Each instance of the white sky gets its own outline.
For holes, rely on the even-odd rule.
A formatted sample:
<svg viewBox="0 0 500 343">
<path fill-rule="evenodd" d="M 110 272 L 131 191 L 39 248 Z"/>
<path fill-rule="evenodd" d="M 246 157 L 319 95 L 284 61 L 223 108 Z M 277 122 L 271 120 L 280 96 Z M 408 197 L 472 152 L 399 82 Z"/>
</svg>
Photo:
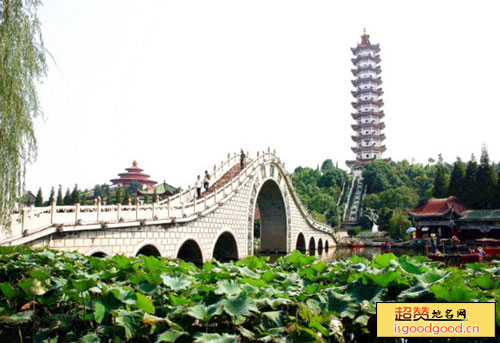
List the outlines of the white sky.
<svg viewBox="0 0 500 343">
<path fill-rule="evenodd" d="M 351 47 L 356 47 L 365 26 L 373 44 L 380 43 L 385 112 L 387 157 L 425 162 L 441 153 L 449 163 L 459 156 L 467 160 L 473 152 L 478 156 L 483 142 L 488 146 L 491 160 L 499 161 L 500 110 L 493 101 L 498 98 L 500 81 L 500 43 L 499 1 L 236 1 L 89 1 L 45 0 L 39 12 L 45 45 L 54 57 L 47 77 L 39 93 L 46 120 L 37 122 L 38 160 L 28 168 L 27 189 L 35 192 L 41 185 L 46 198 L 51 186 L 73 187 L 75 183 L 84 188 L 108 182 L 136 160 L 154 180 L 184 187 L 194 182 L 196 176 L 242 147 L 252 153 L 274 147 L 291 173 L 298 165 L 315 167 L 329 157 L 345 168 L 344 160 L 353 158 L 351 90 Z"/>
</svg>

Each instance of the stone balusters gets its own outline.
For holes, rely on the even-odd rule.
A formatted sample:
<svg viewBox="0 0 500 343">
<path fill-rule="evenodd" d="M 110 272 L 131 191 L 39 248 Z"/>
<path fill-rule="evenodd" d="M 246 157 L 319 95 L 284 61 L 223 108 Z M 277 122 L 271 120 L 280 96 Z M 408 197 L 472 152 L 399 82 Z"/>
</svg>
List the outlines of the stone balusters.
<svg viewBox="0 0 500 343">
<path fill-rule="evenodd" d="M 100 218 L 101 204 L 101 197 L 99 196 L 97 197 L 96 212 L 96 216 L 97 220 L 95 221 L 99 222 Z"/>
<path fill-rule="evenodd" d="M 75 206 L 75 225 L 79 225 L 78 224 L 80 209 L 80 203 L 76 203 Z"/>
</svg>

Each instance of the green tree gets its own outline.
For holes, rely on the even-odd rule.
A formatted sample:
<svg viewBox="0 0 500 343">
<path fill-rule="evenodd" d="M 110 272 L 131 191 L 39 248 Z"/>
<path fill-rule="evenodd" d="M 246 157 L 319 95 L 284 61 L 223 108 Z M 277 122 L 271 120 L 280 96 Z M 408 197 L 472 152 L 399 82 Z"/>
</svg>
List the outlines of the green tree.
<svg viewBox="0 0 500 343">
<path fill-rule="evenodd" d="M 137 194 L 137 191 L 143 189 L 142 185 L 137 182 L 136 180 L 132 180 L 128 186 L 128 191 L 129 189 L 130 194 Z"/>
<path fill-rule="evenodd" d="M 71 194 L 71 203 L 73 204 L 80 203 L 80 190 L 79 192 L 78 187 L 76 183 L 74 187 L 74 188 Z"/>
<path fill-rule="evenodd" d="M 124 198 L 122 204 L 124 205 L 128 205 L 129 203 L 129 201 L 131 201 L 129 189 L 127 187 L 125 190 Z"/>
<path fill-rule="evenodd" d="M 33 122 L 35 118 L 43 114 L 39 105 L 36 84 L 46 75 L 45 50 L 41 36 L 40 23 L 37 16 L 38 0 L 3 0 L 0 5 L 0 152 L 0 226 L 7 229 L 10 224 L 10 214 L 23 191 L 25 173 L 27 164 L 33 161 L 36 156 L 36 141 Z"/>
<path fill-rule="evenodd" d="M 323 173 L 327 173 L 328 171 L 332 171 L 336 168 L 335 167 L 331 159 L 326 159 L 321 166 L 321 172 Z"/>
<path fill-rule="evenodd" d="M 71 196 L 70 190 L 68 187 L 67 190 L 63 199 L 63 203 L 65 206 L 70 205 L 72 204 L 71 199 L 72 201 Z"/>
<path fill-rule="evenodd" d="M 115 195 L 116 199 L 115 200 L 116 204 L 120 204 L 122 200 L 122 192 L 121 188 L 118 188 Z"/>
<path fill-rule="evenodd" d="M 42 191 L 40 187 L 39 189 L 36 196 L 35 201 L 35 207 L 42 207 L 43 205 L 43 200 Z"/>
<path fill-rule="evenodd" d="M 309 205 L 310 210 L 315 211 L 322 214 L 326 214 L 330 209 L 336 205 L 334 199 L 330 196 L 329 195 L 320 193 L 316 195 L 311 199 L 310 206 Z"/>
<path fill-rule="evenodd" d="M 478 166 L 476 161 L 474 155 L 472 155 L 470 160 L 467 164 L 465 176 L 463 186 L 464 189 L 462 202 L 468 207 L 473 209 L 477 207 L 477 199 L 478 195 L 476 194 L 477 184 L 476 185 L 477 180 Z"/>
<path fill-rule="evenodd" d="M 403 212 L 402 210 L 394 210 L 391 218 L 389 221 L 389 232 L 392 238 L 398 238 L 405 239 L 409 236 L 405 231 L 411 226 L 411 222 Z"/>
<path fill-rule="evenodd" d="M 93 190 L 94 192 L 94 197 L 97 198 L 98 196 L 102 196 L 100 197 L 102 198 L 104 194 L 103 195 L 102 189 L 100 185 L 95 185 Z"/>
<path fill-rule="evenodd" d="M 157 203 L 159 200 L 158 195 L 156 187 L 154 190 L 153 201 L 155 203 Z"/>
<path fill-rule="evenodd" d="M 48 200 L 46 202 L 47 205 L 45 206 L 50 206 L 52 203 L 52 199 L 55 199 L 55 191 L 53 186 L 51 189 L 51 190 Z"/>
<path fill-rule="evenodd" d="M 494 168 L 490 163 L 488 154 L 486 146 L 483 145 L 481 154 L 480 163 L 478 167 L 477 177 L 476 182 L 476 192 L 477 198 L 476 207 L 479 209 L 491 209 L 494 203 L 496 187 L 498 182 L 497 175 Z"/>
<path fill-rule="evenodd" d="M 500 170 L 497 175 L 497 183 L 496 188 L 494 194 L 493 205 L 494 205 L 493 207 L 497 209 L 500 208 Z"/>
<path fill-rule="evenodd" d="M 58 192 L 57 196 L 56 203 L 57 206 L 61 206 L 63 205 L 63 201 L 62 190 L 61 186 L 59 184 Z"/>
<path fill-rule="evenodd" d="M 150 199 L 148 195 L 146 193 L 144 196 L 144 204 L 148 204 L 150 203 Z"/>
<path fill-rule="evenodd" d="M 443 168 L 442 164 L 438 164 L 437 171 L 437 172 L 434 179 L 433 190 L 433 196 L 436 198 L 444 198 L 448 196 L 448 183 L 447 178 L 444 167 Z"/>
<path fill-rule="evenodd" d="M 463 189 L 465 177 L 465 166 L 461 159 L 457 157 L 457 161 L 454 164 L 451 173 L 449 184 L 449 192 L 448 190 L 449 195 L 455 196 L 463 201 L 463 193 L 464 189 Z"/>
</svg>

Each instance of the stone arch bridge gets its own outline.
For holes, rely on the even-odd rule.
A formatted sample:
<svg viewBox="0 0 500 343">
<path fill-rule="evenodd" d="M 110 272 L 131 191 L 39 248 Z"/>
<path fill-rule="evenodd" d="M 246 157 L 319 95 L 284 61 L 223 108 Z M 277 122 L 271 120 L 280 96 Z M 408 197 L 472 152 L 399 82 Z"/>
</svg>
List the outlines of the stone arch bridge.
<svg viewBox="0 0 500 343">
<path fill-rule="evenodd" d="M 282 162 L 269 148 L 267 152 L 261 152 L 253 159 L 247 158 L 245 167 L 241 169 L 239 155 L 233 154 L 212 169 L 210 190 L 196 199 L 196 190 L 191 187 L 163 201 L 145 205 L 103 205 L 98 202 L 91 206 L 56 206 L 54 202 L 48 207 L 27 207 L 12 215 L 11 231 L 0 235 L 0 245 L 18 245 L 23 244 L 36 248 L 47 246 L 54 249 L 66 251 L 77 251 L 83 254 L 98 256 L 117 254 L 132 256 L 140 254 L 182 258 L 199 264 L 214 258 L 225 261 L 243 258 L 254 253 L 254 221 L 257 207 L 260 215 L 260 251 L 288 253 L 296 249 L 307 251 L 326 250 L 336 245 L 336 238 L 331 227 L 314 220 L 300 202 Z"/>
</svg>

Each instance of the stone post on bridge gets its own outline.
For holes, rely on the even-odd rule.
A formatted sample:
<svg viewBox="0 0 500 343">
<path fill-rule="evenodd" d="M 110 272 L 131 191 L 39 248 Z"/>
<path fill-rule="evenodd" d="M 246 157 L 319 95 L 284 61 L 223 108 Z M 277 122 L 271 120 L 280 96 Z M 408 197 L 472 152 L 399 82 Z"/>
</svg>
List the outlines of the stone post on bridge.
<svg viewBox="0 0 500 343">
<path fill-rule="evenodd" d="M 139 218 L 139 201 L 140 200 L 136 199 L 136 220 L 140 219 Z"/>
<path fill-rule="evenodd" d="M 97 197 L 96 212 L 97 210 L 96 214 L 97 220 L 95 221 L 99 222 L 100 213 L 101 203 L 101 197 L 99 196 Z"/>
<path fill-rule="evenodd" d="M 75 203 L 75 225 L 78 225 L 78 220 L 80 209 L 80 203 Z"/>
<path fill-rule="evenodd" d="M 52 196 L 51 201 L 51 219 L 50 223 L 53 224 L 54 224 L 55 215 L 56 211 L 56 200 L 55 196 Z"/>
</svg>

